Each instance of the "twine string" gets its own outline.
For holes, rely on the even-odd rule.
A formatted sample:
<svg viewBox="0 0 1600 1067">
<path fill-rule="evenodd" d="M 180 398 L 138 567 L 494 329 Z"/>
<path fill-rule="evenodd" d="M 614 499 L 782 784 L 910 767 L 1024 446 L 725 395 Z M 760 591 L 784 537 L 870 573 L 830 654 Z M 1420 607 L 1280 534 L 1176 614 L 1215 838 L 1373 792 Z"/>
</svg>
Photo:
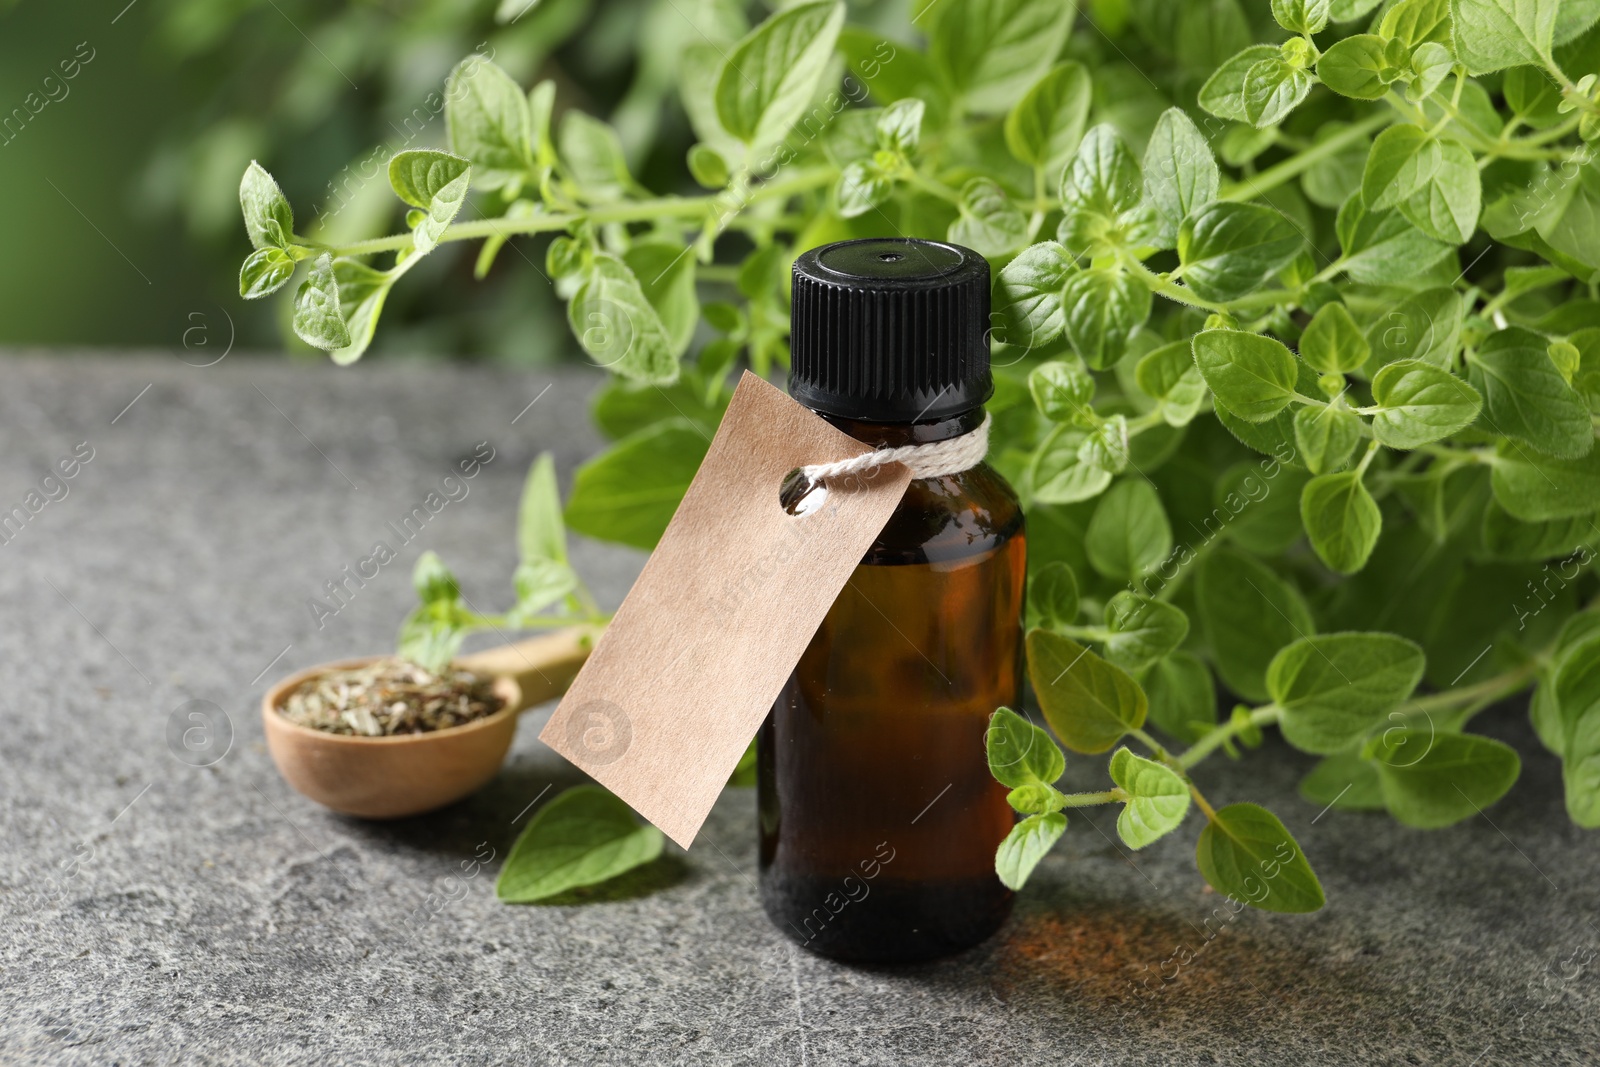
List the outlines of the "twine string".
<svg viewBox="0 0 1600 1067">
<path fill-rule="evenodd" d="M 938 441 L 876 450 L 846 460 L 803 466 L 800 471 L 812 485 L 850 475 L 866 473 L 892 463 L 900 463 L 909 469 L 913 478 L 932 478 L 961 473 L 981 463 L 987 454 L 990 418 L 986 412 L 982 423 L 972 431 L 956 437 Z"/>
</svg>

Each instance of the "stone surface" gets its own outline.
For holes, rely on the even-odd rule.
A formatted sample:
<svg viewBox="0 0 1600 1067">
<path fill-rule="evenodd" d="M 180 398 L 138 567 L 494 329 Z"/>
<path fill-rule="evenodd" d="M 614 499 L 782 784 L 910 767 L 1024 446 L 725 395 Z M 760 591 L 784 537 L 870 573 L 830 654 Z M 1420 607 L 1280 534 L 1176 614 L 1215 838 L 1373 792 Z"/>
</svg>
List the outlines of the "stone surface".
<svg viewBox="0 0 1600 1067">
<path fill-rule="evenodd" d="M 753 796 L 746 790 L 725 793 L 698 842 L 597 903 L 549 907 L 502 906 L 491 891 L 498 863 L 534 801 L 578 776 L 535 740 L 539 717 L 524 724 L 503 774 L 473 799 L 429 817 L 379 825 L 333 816 L 282 783 L 263 747 L 257 701 L 272 679 L 318 661 L 384 650 L 410 601 L 409 566 L 423 547 L 439 550 L 485 610 L 506 604 L 519 480 L 539 449 L 553 449 L 564 475 L 598 444 L 584 407 L 597 379 L 578 370 L 505 372 L 372 363 L 348 370 L 239 356 L 199 369 L 161 354 L 114 359 L 12 354 L 0 361 L 0 511 L 22 501 L 50 466 L 87 441 L 94 456 L 0 553 L 0 717 L 0 1062 L 21 1064 L 255 1063 L 846 1064 L 1581 1064 L 1600 1058 L 1596 843 L 1565 820 L 1556 766 L 1510 711 L 1483 724 L 1524 753 L 1523 782 L 1484 817 L 1439 833 L 1408 831 L 1381 817 L 1318 812 L 1292 789 L 1307 760 L 1279 748 L 1201 769 L 1213 800 L 1260 799 L 1280 812 L 1323 876 L 1330 904 L 1309 918 L 1231 912 L 1204 887 L 1191 862 L 1195 826 L 1134 856 L 1115 843 L 1111 812 L 1079 813 L 994 941 L 951 961 L 905 969 L 849 968 L 803 954 L 769 927 L 756 900 Z M 484 440 L 495 458 L 391 565 L 319 628 L 306 604 Z M 169 752 L 168 723 L 187 701 L 212 701 L 231 721 L 232 747 L 209 767 L 187 766 Z M 617 603 L 641 562 L 639 554 L 579 542 L 574 558 L 604 601 Z M 1094 784 L 1098 761 L 1073 760 L 1079 789 Z"/>
</svg>

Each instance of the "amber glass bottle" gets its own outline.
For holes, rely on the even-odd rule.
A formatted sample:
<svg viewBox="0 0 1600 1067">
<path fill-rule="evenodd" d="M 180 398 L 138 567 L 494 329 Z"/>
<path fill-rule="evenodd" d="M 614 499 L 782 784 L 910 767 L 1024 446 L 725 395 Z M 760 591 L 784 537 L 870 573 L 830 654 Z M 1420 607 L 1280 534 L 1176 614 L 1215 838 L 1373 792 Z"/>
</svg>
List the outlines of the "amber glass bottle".
<svg viewBox="0 0 1600 1067">
<path fill-rule="evenodd" d="M 983 747 L 988 717 L 999 704 L 1016 704 L 1021 680 L 1021 617 L 1025 562 L 1022 512 L 1012 488 L 986 464 L 957 474 L 916 480 L 820 626 L 758 735 L 761 888 L 765 908 L 778 927 L 808 949 L 840 959 L 885 963 L 927 959 L 963 950 L 992 934 L 1008 916 L 1012 896 L 994 874 L 994 852 L 1015 821 L 1003 789 L 987 772 Z M 936 242 L 872 239 L 831 245 L 805 253 L 795 262 L 791 394 L 845 432 L 873 446 L 889 447 L 951 438 L 978 429 L 992 385 L 988 355 L 989 270 L 984 259 L 968 249 Z"/>
</svg>

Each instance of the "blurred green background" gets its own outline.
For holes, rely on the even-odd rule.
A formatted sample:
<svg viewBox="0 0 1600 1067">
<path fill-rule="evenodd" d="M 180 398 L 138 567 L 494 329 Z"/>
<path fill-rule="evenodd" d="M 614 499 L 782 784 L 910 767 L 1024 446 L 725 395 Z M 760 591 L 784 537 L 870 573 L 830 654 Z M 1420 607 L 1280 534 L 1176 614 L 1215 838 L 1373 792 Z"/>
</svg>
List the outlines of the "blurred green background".
<svg viewBox="0 0 1600 1067">
<path fill-rule="evenodd" d="M 301 231 L 365 238 L 399 227 L 399 206 L 381 173 L 363 180 L 362 163 L 406 147 L 443 146 L 446 130 L 438 96 L 450 67 L 473 50 L 483 51 L 525 85 L 548 76 L 559 84 L 558 108 L 577 106 L 617 123 L 636 175 L 660 193 L 691 186 L 683 161 L 691 135 L 672 90 L 676 58 L 701 25 L 745 26 L 747 5 L 726 0 L 478 0 L 92 0 L 82 3 L 0 0 L 0 243 L 0 346 L 90 346 L 178 348 L 194 314 L 229 313 L 241 348 L 304 350 L 278 322 L 289 301 L 242 302 L 237 293 L 237 267 L 249 249 L 237 208 L 238 179 L 251 158 L 260 159 L 285 187 Z M 561 358 L 574 348 L 560 305 L 541 276 L 544 241 L 522 240 L 481 283 L 471 279 L 473 249 L 458 246 L 428 258 L 393 296 L 373 349 L 380 357 L 443 356 L 527 363 Z"/>
</svg>

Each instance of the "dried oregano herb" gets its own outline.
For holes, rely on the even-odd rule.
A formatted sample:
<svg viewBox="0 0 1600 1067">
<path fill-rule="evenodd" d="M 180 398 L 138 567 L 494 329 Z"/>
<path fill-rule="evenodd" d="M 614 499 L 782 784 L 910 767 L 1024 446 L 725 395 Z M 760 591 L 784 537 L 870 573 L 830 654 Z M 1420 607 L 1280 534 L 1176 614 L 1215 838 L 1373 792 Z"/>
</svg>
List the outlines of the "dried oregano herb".
<svg viewBox="0 0 1600 1067">
<path fill-rule="evenodd" d="M 335 734 L 374 737 L 421 733 L 463 725 L 494 714 L 505 701 L 493 691 L 493 679 L 451 667 L 435 673 L 402 659 L 385 658 L 363 667 L 326 671 L 306 680 L 292 691 L 279 709 L 281 714 L 295 724 Z"/>
</svg>

